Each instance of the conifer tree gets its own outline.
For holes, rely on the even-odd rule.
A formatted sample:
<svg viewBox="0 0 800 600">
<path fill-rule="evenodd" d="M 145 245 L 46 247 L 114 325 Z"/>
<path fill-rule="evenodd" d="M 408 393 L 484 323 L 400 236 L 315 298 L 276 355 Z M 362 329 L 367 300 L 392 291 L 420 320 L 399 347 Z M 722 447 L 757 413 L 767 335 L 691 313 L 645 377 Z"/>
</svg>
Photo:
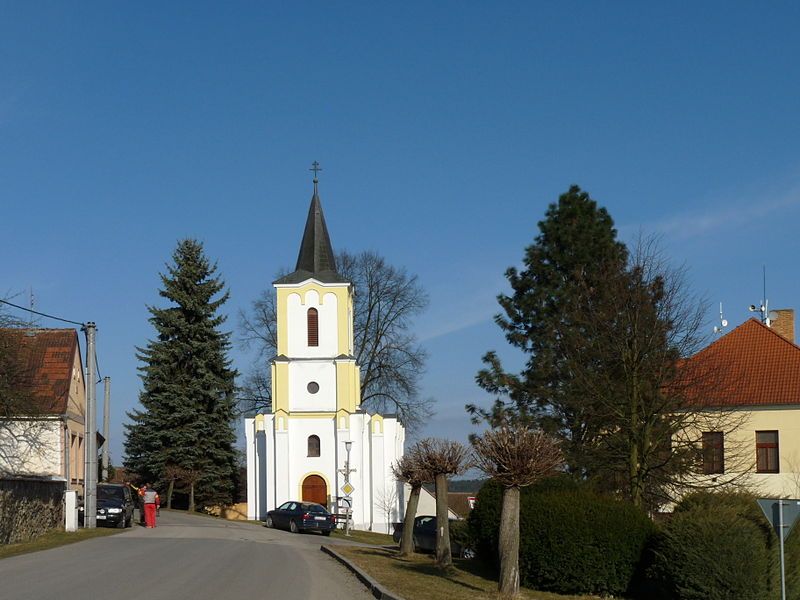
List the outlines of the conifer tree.
<svg viewBox="0 0 800 600">
<path fill-rule="evenodd" d="M 496 427 L 508 419 L 508 411 L 513 411 L 519 421 L 535 420 L 550 431 L 562 433 L 566 438 L 564 448 L 568 464 L 574 469 L 580 469 L 582 448 L 592 435 L 593 421 L 585 416 L 590 409 L 581 394 L 576 392 L 565 358 L 558 349 L 560 332 L 578 327 L 568 309 L 576 305 L 576 296 L 588 289 L 600 289 L 609 273 L 626 271 L 627 252 L 626 246 L 617 240 L 617 233 L 610 214 L 575 184 L 547 209 L 545 219 L 538 223 L 539 234 L 525 252 L 522 272 L 511 266 L 505 273 L 513 291 L 511 295 L 501 294 L 497 299 L 504 312 L 494 317 L 509 343 L 528 355 L 526 366 L 519 375 L 506 372 L 495 352 L 488 352 L 482 359 L 487 366 L 476 377 L 478 384 L 491 393 L 507 396 L 511 404 L 497 403 L 494 414 L 470 405 L 467 409 L 476 417 L 483 417 Z M 585 284 L 580 291 L 574 283 L 579 280 Z"/>
<path fill-rule="evenodd" d="M 173 255 L 173 265 L 167 265 L 167 273 L 161 275 L 162 287 L 158 294 L 170 302 L 167 308 L 148 307 L 157 336 L 144 348 L 137 348 L 137 357 L 142 363 L 139 369 L 143 384 L 140 400 L 143 409 L 127 413 L 132 423 L 126 426 L 127 431 L 125 467 L 147 480 L 164 483 L 172 479 L 169 473 L 180 472 L 194 474 L 183 482 L 199 504 L 231 503 L 236 471 L 235 436 L 232 425 L 234 414 L 234 380 L 236 375 L 227 356 L 230 347 L 229 334 L 219 330 L 226 317 L 217 312 L 229 297 L 214 265 L 210 264 L 199 241 L 187 239 L 180 241 Z"/>
</svg>

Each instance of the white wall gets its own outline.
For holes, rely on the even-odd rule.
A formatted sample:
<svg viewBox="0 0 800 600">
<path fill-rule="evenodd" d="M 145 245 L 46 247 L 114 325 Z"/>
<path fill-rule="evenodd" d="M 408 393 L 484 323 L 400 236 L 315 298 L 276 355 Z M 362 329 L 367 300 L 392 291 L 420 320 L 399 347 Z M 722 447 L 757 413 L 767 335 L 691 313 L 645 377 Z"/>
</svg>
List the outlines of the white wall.
<svg viewBox="0 0 800 600">
<path fill-rule="evenodd" d="M 64 477 L 64 471 L 61 458 L 63 445 L 63 423 L 59 420 L 22 420 L 18 421 L 0 421 L 0 472 L 23 475 Z"/>
<path fill-rule="evenodd" d="M 301 362 L 290 362 L 288 366 L 289 380 L 289 411 L 336 411 L 336 368 L 333 361 L 303 361 Z M 311 380 L 319 384 L 319 391 L 315 394 L 311 394 L 306 387 Z"/>
</svg>

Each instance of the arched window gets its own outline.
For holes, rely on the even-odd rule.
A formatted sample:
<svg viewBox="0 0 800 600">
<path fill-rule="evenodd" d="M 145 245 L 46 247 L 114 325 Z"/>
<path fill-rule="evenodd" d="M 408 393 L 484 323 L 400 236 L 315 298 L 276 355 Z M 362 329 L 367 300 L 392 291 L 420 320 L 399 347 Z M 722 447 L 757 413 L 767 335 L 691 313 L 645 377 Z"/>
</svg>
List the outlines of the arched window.
<svg viewBox="0 0 800 600">
<path fill-rule="evenodd" d="M 312 435 L 308 437 L 308 457 L 320 457 L 320 439 L 317 435 Z"/>
<path fill-rule="evenodd" d="M 308 345 L 315 347 L 319 345 L 318 325 L 318 311 L 314 308 L 309 308 L 307 312 Z"/>
</svg>

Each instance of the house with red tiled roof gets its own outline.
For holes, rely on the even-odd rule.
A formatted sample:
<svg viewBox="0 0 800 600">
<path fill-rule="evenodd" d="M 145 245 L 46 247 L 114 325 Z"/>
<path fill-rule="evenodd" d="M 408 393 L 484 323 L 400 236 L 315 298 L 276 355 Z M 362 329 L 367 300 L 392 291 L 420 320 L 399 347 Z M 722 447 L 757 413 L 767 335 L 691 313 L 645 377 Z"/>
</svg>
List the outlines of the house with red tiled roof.
<svg viewBox="0 0 800 600">
<path fill-rule="evenodd" d="M 77 332 L 73 329 L 0 329 L 0 343 L 6 357 L 6 375 L 13 371 L 14 384 L 2 389 L 13 389 L 14 398 L 3 405 L 14 407 L 6 414 L 0 415 L 0 476 L 35 477 L 66 480 L 68 488 L 82 490 L 84 474 L 84 446 L 86 403 L 82 361 Z"/>
<path fill-rule="evenodd" d="M 760 495 L 800 497 L 800 348 L 794 342 L 794 310 L 780 310 L 773 326 L 769 327 L 756 319 L 751 319 L 724 335 L 688 360 L 689 365 L 701 372 L 721 374 L 715 385 L 704 387 L 700 400 L 709 413 L 727 414 L 730 426 L 702 432 L 703 458 L 703 476 L 722 482 L 735 479 Z"/>
</svg>

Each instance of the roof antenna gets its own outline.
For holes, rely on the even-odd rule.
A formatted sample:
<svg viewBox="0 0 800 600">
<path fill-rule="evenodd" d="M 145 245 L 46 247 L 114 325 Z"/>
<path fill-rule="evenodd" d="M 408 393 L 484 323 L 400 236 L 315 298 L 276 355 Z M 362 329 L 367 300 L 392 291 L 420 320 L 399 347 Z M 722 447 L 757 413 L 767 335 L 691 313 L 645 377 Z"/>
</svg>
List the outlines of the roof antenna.
<svg viewBox="0 0 800 600">
<path fill-rule="evenodd" d="M 713 330 L 715 334 L 722 334 L 724 330 L 728 325 L 728 321 L 723 318 L 723 306 L 721 301 L 720 304 L 719 311 L 720 325 L 714 326 Z"/>
<path fill-rule="evenodd" d="M 765 326 L 770 327 L 773 321 L 777 320 L 778 316 L 778 313 L 774 311 L 769 311 L 768 300 L 766 296 L 766 269 L 765 265 L 762 265 L 763 283 L 762 294 L 762 300 L 761 304 L 757 306 L 752 304 L 748 307 L 750 312 L 759 312 L 761 321 Z"/>
</svg>

